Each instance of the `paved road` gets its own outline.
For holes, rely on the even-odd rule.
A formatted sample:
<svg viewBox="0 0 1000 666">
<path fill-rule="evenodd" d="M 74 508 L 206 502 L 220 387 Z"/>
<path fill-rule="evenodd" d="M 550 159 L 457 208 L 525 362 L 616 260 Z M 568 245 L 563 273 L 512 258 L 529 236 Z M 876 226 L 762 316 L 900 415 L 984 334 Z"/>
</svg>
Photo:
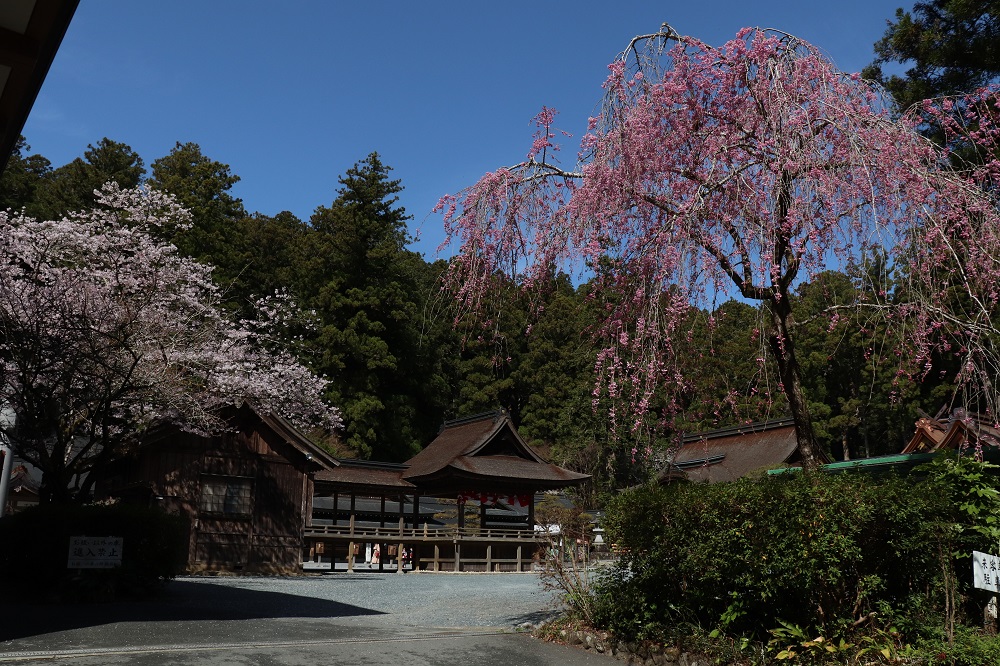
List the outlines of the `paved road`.
<svg viewBox="0 0 1000 666">
<path fill-rule="evenodd" d="M 252 664 L 262 666 L 397 664 L 401 666 L 452 666 L 610 664 L 610 658 L 563 646 L 547 644 L 511 630 L 522 621 L 536 622 L 554 614 L 551 595 L 541 588 L 535 575 L 389 574 L 336 574 L 317 577 L 275 578 L 182 578 L 172 582 L 158 599 L 142 602 L 57 606 L 0 601 L 0 663 L 157 666 L 203 664 L 211 666 Z"/>
</svg>

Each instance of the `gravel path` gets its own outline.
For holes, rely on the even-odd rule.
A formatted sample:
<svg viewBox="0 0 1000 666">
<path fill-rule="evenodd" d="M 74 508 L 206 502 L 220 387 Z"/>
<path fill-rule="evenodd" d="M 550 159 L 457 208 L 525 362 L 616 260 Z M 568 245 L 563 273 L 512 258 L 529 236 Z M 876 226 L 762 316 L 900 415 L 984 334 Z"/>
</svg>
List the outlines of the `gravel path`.
<svg viewBox="0 0 1000 666">
<path fill-rule="evenodd" d="M 378 625 L 387 622 L 397 626 L 440 627 L 492 627 L 509 629 L 525 622 L 536 624 L 557 614 L 556 595 L 542 588 L 537 574 L 481 574 L 415 573 L 403 574 L 357 573 L 299 577 L 239 577 L 225 578 L 181 577 L 178 581 L 274 595 L 268 608 L 276 614 L 288 613 L 294 616 L 303 604 L 315 604 L 319 601 L 333 602 L 362 610 L 356 614 L 346 611 L 341 616 L 362 624 Z"/>
<path fill-rule="evenodd" d="M 181 577 L 168 584 L 161 594 L 148 600 L 76 605 L 37 604 L 0 598 L 0 661 L 31 665 L 55 662 L 85 666 L 175 666 L 182 664 L 221 666 L 251 665 L 292 666 L 321 663 L 332 666 L 399 661 L 416 666 L 533 666 L 602 663 L 601 657 L 570 648 L 543 643 L 510 631 L 525 622 L 535 624 L 557 614 L 554 593 L 544 590 L 536 574 L 413 574 L 347 573 L 289 577 Z"/>
</svg>

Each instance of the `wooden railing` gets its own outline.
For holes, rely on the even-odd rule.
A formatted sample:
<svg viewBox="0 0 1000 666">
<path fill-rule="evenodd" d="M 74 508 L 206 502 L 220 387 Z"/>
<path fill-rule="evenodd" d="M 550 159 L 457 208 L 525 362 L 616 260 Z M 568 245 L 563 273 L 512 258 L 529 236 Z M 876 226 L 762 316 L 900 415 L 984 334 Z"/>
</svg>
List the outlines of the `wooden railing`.
<svg viewBox="0 0 1000 666">
<path fill-rule="evenodd" d="M 456 540 L 475 540 L 534 541 L 538 538 L 533 530 L 468 527 L 448 527 L 436 528 L 425 526 L 417 528 L 314 525 L 305 528 L 305 536 L 309 538 L 331 537 L 373 541 Z"/>
</svg>

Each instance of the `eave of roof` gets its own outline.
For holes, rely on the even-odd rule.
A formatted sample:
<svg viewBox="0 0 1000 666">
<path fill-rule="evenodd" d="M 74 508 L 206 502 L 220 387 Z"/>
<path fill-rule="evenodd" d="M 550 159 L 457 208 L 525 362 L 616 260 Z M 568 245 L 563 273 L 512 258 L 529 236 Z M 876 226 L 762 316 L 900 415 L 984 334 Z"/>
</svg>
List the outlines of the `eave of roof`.
<svg viewBox="0 0 1000 666">
<path fill-rule="evenodd" d="M 571 484 L 588 479 L 590 475 L 573 472 L 549 463 L 538 463 L 511 456 L 492 456 L 474 457 L 464 456 L 453 461 L 451 468 L 475 477 L 502 479 L 507 480 L 516 479 Z"/>
<path fill-rule="evenodd" d="M 231 405 L 221 408 L 219 414 L 226 419 L 234 417 L 242 412 L 258 420 L 270 429 L 293 448 L 299 451 L 314 468 L 319 469 L 333 468 L 340 464 L 334 456 L 321 447 L 312 442 L 308 437 L 286 419 L 279 415 L 258 411 L 252 404 L 245 402 L 238 407 Z M 170 437 L 179 429 L 184 430 L 184 424 L 165 419 L 154 424 L 141 434 L 141 445 L 148 446 L 161 442 Z"/>
<path fill-rule="evenodd" d="M 248 409 L 286 441 L 305 455 L 309 461 L 313 462 L 322 469 L 329 469 L 337 467 L 340 463 L 333 455 L 314 443 L 303 433 L 286 419 L 280 415 L 266 412 L 262 413 L 245 403 L 244 408 Z"/>
<path fill-rule="evenodd" d="M 754 422 L 742 425 L 732 426 L 701 432 L 688 434 L 683 437 L 683 445 L 701 441 L 757 433 L 781 428 L 794 427 L 794 421 L 791 417 Z"/>
<path fill-rule="evenodd" d="M 502 413 L 490 413 L 447 423 L 432 443 L 407 462 L 408 469 L 402 473 L 402 478 L 420 487 L 440 489 L 482 484 L 488 487 L 554 489 L 576 484 L 588 479 L 589 475 L 575 473 L 544 461 L 520 436 L 508 416 Z M 497 442 L 502 442 L 511 447 L 518 455 L 496 454 L 484 454 L 488 447 Z"/>
<path fill-rule="evenodd" d="M 455 466 L 450 466 L 434 475 L 419 479 L 415 483 L 421 491 L 429 495 L 433 494 L 446 495 L 458 492 L 483 492 L 516 495 L 561 489 L 578 484 L 587 479 L 590 475 L 576 475 L 572 478 L 539 478 L 539 475 L 529 479 L 525 473 L 514 476 L 507 476 L 496 474 L 485 474 L 480 471 L 471 471 Z"/>
<path fill-rule="evenodd" d="M 432 475 L 447 467 L 455 458 L 461 455 L 467 450 L 475 450 L 484 445 L 499 429 L 506 417 L 499 413 L 490 413 L 446 423 L 435 439 L 426 447 L 406 462 L 408 468 L 403 477 L 410 479 Z"/>
<path fill-rule="evenodd" d="M 0 175 L 5 169 L 10 156 L 78 5 L 80 0 L 4 0 L 0 9 L 0 71 L 0 93 Z"/>
<path fill-rule="evenodd" d="M 317 472 L 315 479 L 318 487 L 331 486 L 331 491 L 339 488 L 350 489 L 354 491 L 371 490 L 383 490 L 411 492 L 415 490 L 415 486 L 402 478 L 402 472 L 406 469 L 405 465 L 399 464 L 352 460 L 340 460 L 337 467 Z"/>
</svg>

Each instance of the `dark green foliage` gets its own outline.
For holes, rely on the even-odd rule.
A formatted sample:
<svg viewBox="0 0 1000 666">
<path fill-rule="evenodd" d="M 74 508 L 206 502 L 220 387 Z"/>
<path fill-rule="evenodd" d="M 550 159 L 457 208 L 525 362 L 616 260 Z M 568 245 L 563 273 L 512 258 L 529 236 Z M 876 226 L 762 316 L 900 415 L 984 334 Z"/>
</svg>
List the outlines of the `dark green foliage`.
<svg viewBox="0 0 1000 666">
<path fill-rule="evenodd" d="M 317 340 L 318 369 L 333 380 L 329 400 L 341 408 L 345 424 L 344 443 L 364 457 L 394 461 L 406 460 L 430 440 L 440 423 L 441 408 L 434 403 L 441 395 L 428 392 L 428 381 L 434 384 L 439 358 L 434 347 L 422 338 L 421 317 L 428 282 L 427 267 L 419 255 L 404 249 L 410 239 L 405 225 L 410 216 L 398 204 L 401 182 L 389 178 L 390 167 L 383 165 L 377 153 L 373 153 L 342 176 L 337 199 L 328 207 L 319 207 L 310 220 L 312 250 L 321 283 L 308 301 L 316 310 L 323 324 Z"/>
<path fill-rule="evenodd" d="M 107 601 L 119 596 L 143 596 L 155 591 L 164 582 L 182 571 L 186 560 L 187 524 L 181 517 L 169 515 L 158 509 L 124 505 L 110 506 L 87 506 L 51 504 L 37 507 L 0 519 L 0 569 L 10 573 L 5 582 L 5 594 L 26 595 L 37 600 L 78 601 Z M 122 567 L 108 570 L 67 570 L 70 536 L 123 536 Z"/>
<path fill-rule="evenodd" d="M 767 354 L 761 332 L 764 328 L 760 308 L 730 299 L 711 312 L 692 311 L 691 336 L 682 343 L 681 363 L 685 364 L 684 375 L 691 378 L 683 393 L 684 412 L 678 425 L 686 433 L 708 430 L 733 424 L 779 417 L 787 413 L 787 405 L 783 393 L 777 389 L 775 378 L 770 376 L 763 361 Z"/>
<path fill-rule="evenodd" d="M 923 412 L 935 413 L 952 399 L 954 387 L 947 379 L 955 374 L 955 359 L 935 355 L 931 367 L 917 367 L 912 361 L 897 354 L 903 346 L 896 333 L 890 333 L 883 306 L 886 300 L 906 298 L 885 273 L 882 263 L 874 260 L 864 276 L 856 270 L 824 272 L 799 285 L 793 294 L 794 328 L 797 355 L 802 371 L 802 382 L 818 444 L 835 460 L 898 453 L 913 434 L 913 424 Z M 767 325 L 760 308 L 730 300 L 710 312 L 692 311 L 691 335 L 683 344 L 684 376 L 692 378 L 682 392 L 683 411 L 676 427 L 688 433 L 787 415 L 787 403 L 778 388 L 778 380 L 763 362 L 768 353 L 760 333 Z M 879 293 L 862 285 L 882 284 Z"/>
<path fill-rule="evenodd" d="M 309 230 L 308 225 L 287 210 L 272 216 L 257 213 L 235 221 L 239 243 L 243 250 L 241 258 L 242 269 L 233 288 L 243 288 L 243 294 L 232 299 L 239 302 L 249 302 L 252 298 L 271 295 L 284 288 L 294 294 L 301 294 L 308 276 L 303 274 L 308 268 L 308 257 L 304 240 Z"/>
<path fill-rule="evenodd" d="M 932 368 L 917 368 L 911 360 L 897 355 L 902 346 L 898 332 L 890 332 L 879 307 L 889 298 L 903 298 L 887 275 L 882 275 L 884 264 L 875 260 L 864 277 L 856 270 L 848 272 L 826 271 L 796 288 L 795 305 L 799 320 L 796 326 L 797 349 L 817 440 L 834 460 L 898 453 L 913 435 L 913 425 L 923 411 L 933 413 L 948 402 L 954 387 L 943 378 L 954 375 L 955 367 L 948 368 L 949 359 L 936 357 Z M 884 284 L 883 293 L 858 285 Z M 928 373 L 929 382 L 914 381 L 924 373 Z"/>
<path fill-rule="evenodd" d="M 948 666 L 992 666 L 1000 664 L 1000 640 L 995 636 L 984 635 L 982 631 L 968 626 L 958 627 L 951 643 L 940 637 L 928 637 L 916 643 L 920 653 L 926 656 L 925 660 L 917 663 L 927 663 L 944 664 Z"/>
<path fill-rule="evenodd" d="M 37 192 L 51 172 L 51 164 L 49 160 L 39 155 L 26 155 L 30 148 L 24 137 L 20 136 L 14 147 L 6 168 L 0 177 L 0 210 L 10 209 L 18 211 L 24 208 L 29 215 L 35 216 L 37 212 Z"/>
<path fill-rule="evenodd" d="M 96 145 L 88 145 L 83 157 L 50 171 L 45 170 L 34 191 L 34 201 L 27 205 L 28 213 L 41 219 L 58 219 L 70 211 L 93 208 L 95 201 L 94 190 L 100 190 L 105 183 L 114 181 L 124 189 L 133 188 L 140 184 L 146 172 L 142 158 L 126 144 L 103 138 Z M 42 164 L 35 155 L 29 159 L 35 173 L 39 173 L 39 167 L 47 167 L 47 160 Z"/>
<path fill-rule="evenodd" d="M 553 277 L 551 287 L 534 306 L 537 314 L 524 343 L 524 350 L 511 377 L 523 397 L 521 408 L 520 433 L 530 440 L 553 443 L 579 440 L 581 423 L 590 409 L 590 397 L 593 387 L 592 373 L 597 353 L 586 330 L 593 322 L 588 317 L 584 301 L 574 288 L 566 274 L 560 274 Z"/>
<path fill-rule="evenodd" d="M 519 386 L 515 374 L 535 337 L 528 333 L 534 319 L 531 305 L 523 292 L 514 281 L 503 275 L 495 275 L 492 289 L 495 294 L 494 307 L 487 315 L 458 317 L 455 326 L 459 339 L 459 351 L 456 368 L 457 378 L 454 411 L 459 417 L 501 408 L 507 411 L 516 425 L 521 426 L 527 398 Z M 453 306 L 450 311 L 455 312 L 457 308 Z"/>
<path fill-rule="evenodd" d="M 883 38 L 875 44 L 876 61 L 863 72 L 865 76 L 882 82 L 903 109 L 928 98 L 972 92 L 977 88 L 996 81 L 1000 73 L 1000 3 L 995 0 L 931 0 L 915 3 L 911 13 L 898 8 L 894 21 L 890 22 Z M 908 67 L 904 76 L 883 74 L 882 67 L 888 63 L 899 63 Z"/>
<path fill-rule="evenodd" d="M 148 184 L 153 188 L 171 193 L 192 214 L 192 226 L 186 230 L 165 230 L 169 241 L 173 243 L 186 255 L 215 266 L 214 278 L 222 287 L 229 287 L 238 277 L 246 265 L 246 258 L 241 254 L 245 241 L 238 223 L 246 214 L 241 200 L 233 197 L 229 191 L 240 179 L 231 172 L 229 165 L 211 159 L 203 154 L 198 144 L 177 142 L 169 154 L 154 161 Z"/>
<path fill-rule="evenodd" d="M 910 594 L 933 587 L 941 570 L 932 547 L 935 526 L 947 512 L 941 495 L 899 477 L 880 480 L 858 475 L 842 476 L 790 474 L 716 485 L 675 484 L 668 487 L 645 487 L 626 491 L 610 504 L 604 523 L 609 541 L 622 551 L 622 558 L 600 586 L 598 619 L 623 637 L 654 638 L 678 621 L 692 621 L 707 627 L 720 626 L 733 635 L 760 633 L 786 619 L 834 634 L 873 610 L 894 612 L 911 608 Z"/>
<path fill-rule="evenodd" d="M 318 260 L 310 243 L 310 230 L 307 224 L 288 211 L 283 211 L 272 217 L 258 213 L 230 220 L 225 257 L 226 265 L 216 266 L 215 278 L 225 286 L 225 302 L 228 308 L 251 320 L 257 314 L 254 306 L 260 299 L 273 296 L 278 292 L 287 292 L 300 305 L 306 301 L 317 278 L 313 268 Z"/>
<path fill-rule="evenodd" d="M 942 456 L 904 476 L 871 477 L 863 474 L 785 474 L 710 486 L 689 484 L 636 488 L 622 494 L 609 505 L 604 521 L 607 539 L 622 556 L 596 587 L 594 619 L 621 638 L 690 643 L 691 626 L 704 652 L 730 655 L 737 643 L 742 654 L 765 655 L 792 663 L 884 663 L 938 663 L 968 666 L 999 663 L 1000 643 L 980 629 L 989 593 L 971 588 L 969 551 L 994 551 L 1000 533 L 1000 480 L 995 466 L 967 456 Z"/>
<path fill-rule="evenodd" d="M 613 432 L 607 417 L 608 401 L 603 397 L 594 408 L 596 346 L 593 337 L 601 305 L 588 297 L 589 283 L 574 288 L 567 274 L 552 272 L 546 283 L 529 295 L 505 276 L 495 276 L 494 295 L 495 308 L 485 319 L 460 318 L 456 329 L 462 340 L 454 377 L 455 393 L 453 415 L 462 416 L 502 408 L 508 413 L 529 444 L 554 463 L 593 476 L 591 484 L 574 489 L 577 501 L 588 507 L 598 507 L 598 495 L 646 480 L 650 471 L 646 449 L 648 437 L 628 432 Z"/>
</svg>

